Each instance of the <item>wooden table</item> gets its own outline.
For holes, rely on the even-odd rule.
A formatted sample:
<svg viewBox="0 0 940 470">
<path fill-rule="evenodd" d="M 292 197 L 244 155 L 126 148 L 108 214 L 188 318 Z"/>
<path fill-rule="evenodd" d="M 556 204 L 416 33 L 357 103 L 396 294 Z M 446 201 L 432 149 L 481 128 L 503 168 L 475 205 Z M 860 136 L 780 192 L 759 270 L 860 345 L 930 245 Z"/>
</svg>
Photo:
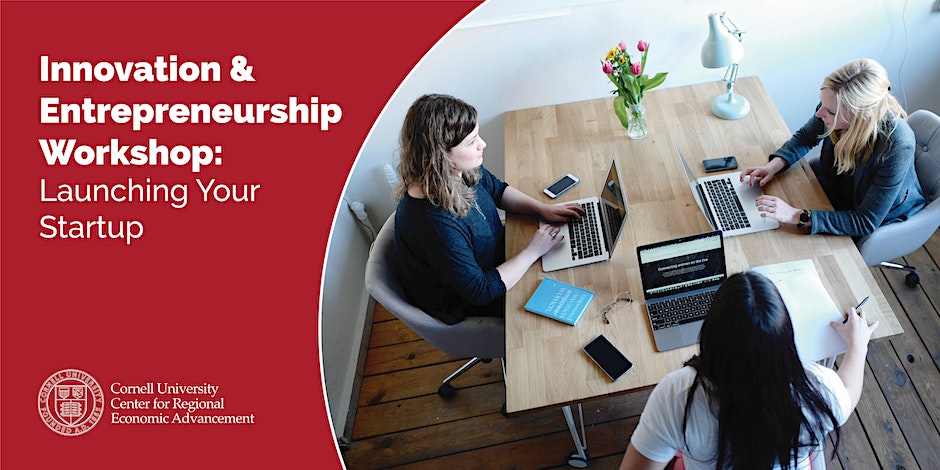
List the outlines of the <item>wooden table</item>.
<svg viewBox="0 0 940 470">
<path fill-rule="evenodd" d="M 711 100 L 726 90 L 724 81 L 649 91 L 643 101 L 648 116 L 649 135 L 641 140 L 630 140 L 612 110 L 613 97 L 509 112 L 505 115 L 506 181 L 521 191 L 549 201 L 540 191 L 559 176 L 570 172 L 581 178 L 581 183 L 555 202 L 597 195 L 613 154 L 618 156 L 630 210 L 627 225 L 611 261 L 549 273 L 550 277 L 594 290 L 595 298 L 575 328 L 525 311 L 522 307 L 545 274 L 537 261 L 506 297 L 506 408 L 509 413 L 549 406 L 566 406 L 594 397 L 651 387 L 698 351 L 698 345 L 657 353 L 646 317 L 635 247 L 639 245 L 711 230 L 695 202 L 675 150 L 678 145 L 696 176 L 704 175 L 700 160 L 736 154 L 741 168 L 761 165 L 791 134 L 758 77 L 739 78 L 734 90 L 751 101 L 750 115 L 735 121 L 721 120 L 710 113 Z M 725 239 L 728 275 L 759 265 L 811 258 L 826 288 L 839 309 L 853 306 L 866 296 L 872 297 L 864 309 L 871 320 L 881 320 L 875 338 L 897 335 L 904 331 L 850 237 L 801 234 L 794 226 L 784 225 L 779 229 Z M 799 208 L 832 209 L 829 202 L 805 160 L 776 177 L 765 190 Z M 635 363 L 633 370 L 612 384 L 580 349 L 599 334 L 604 334 Z M 507 257 L 522 251 L 537 228 L 536 218 L 510 215 L 507 221 Z M 635 300 L 632 304 L 620 303 L 605 325 L 599 312 L 621 291 L 629 291 Z"/>
</svg>

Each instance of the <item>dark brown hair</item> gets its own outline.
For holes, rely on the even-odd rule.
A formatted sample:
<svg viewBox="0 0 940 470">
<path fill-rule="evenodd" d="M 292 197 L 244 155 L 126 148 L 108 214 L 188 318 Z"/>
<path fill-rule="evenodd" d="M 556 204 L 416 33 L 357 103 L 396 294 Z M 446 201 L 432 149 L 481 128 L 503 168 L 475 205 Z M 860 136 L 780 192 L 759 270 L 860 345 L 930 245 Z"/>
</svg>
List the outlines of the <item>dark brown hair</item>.
<svg viewBox="0 0 940 470">
<path fill-rule="evenodd" d="M 409 186 L 416 183 L 422 187 L 428 200 L 433 204 L 444 208 L 460 216 L 466 215 L 475 200 L 475 193 L 471 188 L 480 177 L 479 170 L 459 172 L 447 156 L 448 152 L 463 141 L 477 126 L 477 112 L 474 107 L 463 101 L 448 95 L 428 94 L 417 99 L 408 110 L 400 133 L 401 157 L 397 169 L 402 182 L 398 190 L 399 198 L 403 197 Z"/>
</svg>

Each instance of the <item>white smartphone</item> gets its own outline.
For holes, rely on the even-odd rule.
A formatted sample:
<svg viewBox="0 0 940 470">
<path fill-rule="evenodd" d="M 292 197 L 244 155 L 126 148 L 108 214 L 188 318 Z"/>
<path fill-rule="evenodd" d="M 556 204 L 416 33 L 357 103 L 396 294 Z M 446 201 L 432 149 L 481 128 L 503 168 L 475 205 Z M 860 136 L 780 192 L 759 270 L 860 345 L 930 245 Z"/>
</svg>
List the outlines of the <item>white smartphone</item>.
<svg viewBox="0 0 940 470">
<path fill-rule="evenodd" d="M 580 179 L 571 174 L 567 174 L 562 177 L 543 190 L 543 192 L 551 198 L 555 198 L 567 191 L 579 183 Z"/>
<path fill-rule="evenodd" d="M 633 367 L 632 362 L 628 359 L 603 335 L 600 335 L 583 348 L 584 351 L 604 372 L 612 381 L 616 381 Z"/>
</svg>

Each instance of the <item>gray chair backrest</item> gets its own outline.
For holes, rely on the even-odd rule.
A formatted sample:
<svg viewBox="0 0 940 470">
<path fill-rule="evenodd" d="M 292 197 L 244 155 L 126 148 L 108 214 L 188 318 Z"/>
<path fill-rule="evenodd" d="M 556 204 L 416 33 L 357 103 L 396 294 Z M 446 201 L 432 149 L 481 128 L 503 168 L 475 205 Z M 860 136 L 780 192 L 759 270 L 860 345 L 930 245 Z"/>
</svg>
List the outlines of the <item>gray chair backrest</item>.
<svg viewBox="0 0 940 470">
<path fill-rule="evenodd" d="M 909 115 L 908 122 L 914 132 L 916 144 L 915 153 L 915 165 L 917 175 L 929 204 L 940 195 L 940 117 L 929 110 L 917 110 Z"/>
<path fill-rule="evenodd" d="M 371 249 L 365 272 L 365 285 L 371 296 L 410 328 L 436 348 L 447 354 L 460 357 L 500 358 L 505 357 L 505 323 L 503 317 L 469 317 L 457 324 L 449 325 L 433 317 L 407 301 L 399 279 L 399 263 L 394 241 L 394 212 L 382 226 Z"/>
<path fill-rule="evenodd" d="M 855 242 L 863 258 L 869 266 L 874 266 L 884 261 L 889 261 L 909 254 L 923 245 L 937 229 L 940 224 L 940 179 L 940 117 L 930 111 L 919 110 L 909 114 L 908 121 L 915 135 L 915 170 L 928 203 L 926 207 L 905 221 L 880 227 L 868 236 L 861 237 Z"/>
</svg>

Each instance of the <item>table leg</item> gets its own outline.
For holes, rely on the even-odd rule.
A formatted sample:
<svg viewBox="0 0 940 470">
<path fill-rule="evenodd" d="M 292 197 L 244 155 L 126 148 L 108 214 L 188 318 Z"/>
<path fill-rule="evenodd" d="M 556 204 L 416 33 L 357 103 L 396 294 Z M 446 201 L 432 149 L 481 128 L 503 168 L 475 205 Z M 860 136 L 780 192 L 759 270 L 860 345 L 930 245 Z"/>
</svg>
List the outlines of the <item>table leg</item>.
<svg viewBox="0 0 940 470">
<path fill-rule="evenodd" d="M 573 467 L 578 468 L 583 468 L 587 467 L 589 458 L 586 452 L 586 435 L 584 431 L 583 411 L 580 403 L 578 404 L 579 416 L 581 427 L 580 435 L 574 420 L 572 411 L 570 405 L 565 405 L 562 409 L 576 449 L 568 456 L 568 464 Z"/>
</svg>

